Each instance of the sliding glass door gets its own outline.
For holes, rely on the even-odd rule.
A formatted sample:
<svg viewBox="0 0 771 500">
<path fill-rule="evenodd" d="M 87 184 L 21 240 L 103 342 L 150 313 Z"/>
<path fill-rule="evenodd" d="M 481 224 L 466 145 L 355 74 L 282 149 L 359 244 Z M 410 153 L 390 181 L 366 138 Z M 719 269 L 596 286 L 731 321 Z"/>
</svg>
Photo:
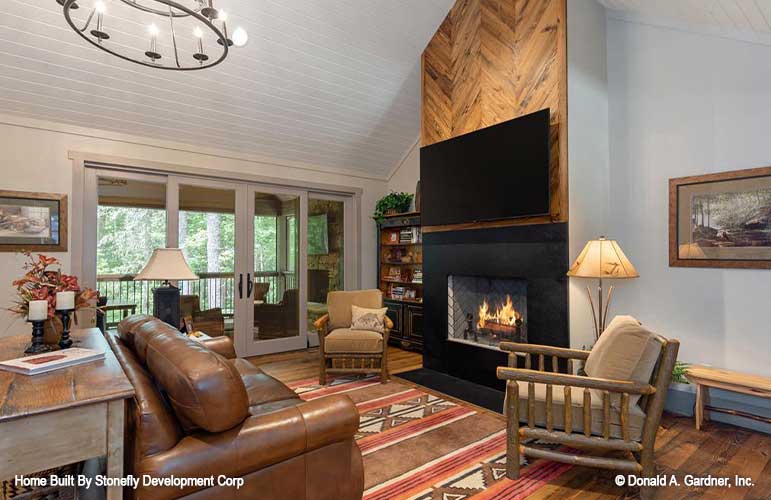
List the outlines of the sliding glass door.
<svg viewBox="0 0 771 500">
<path fill-rule="evenodd" d="M 304 221 L 306 193 L 295 190 L 249 186 L 247 193 L 247 209 L 250 216 L 246 219 L 247 262 L 251 264 L 246 276 L 247 289 L 245 305 L 246 333 L 243 338 L 242 350 L 247 356 L 307 348 L 307 329 L 300 319 L 305 316 L 306 284 L 304 274 L 307 264 L 305 252 L 306 226 Z"/>
<path fill-rule="evenodd" d="M 159 283 L 134 280 L 156 247 L 180 248 L 198 279 L 176 283 L 181 292 L 180 321 L 211 336 L 227 335 L 233 338 L 240 356 L 249 356 L 300 349 L 318 344 L 312 322 L 326 312 L 326 296 L 329 291 L 356 288 L 357 262 L 353 237 L 356 233 L 353 197 L 243 182 L 158 173 L 141 173 L 120 169 L 88 167 L 84 170 L 83 278 L 85 284 L 96 287 L 107 301 L 107 328 L 114 327 L 126 315 L 136 313 L 153 314 L 153 290 Z"/>
</svg>

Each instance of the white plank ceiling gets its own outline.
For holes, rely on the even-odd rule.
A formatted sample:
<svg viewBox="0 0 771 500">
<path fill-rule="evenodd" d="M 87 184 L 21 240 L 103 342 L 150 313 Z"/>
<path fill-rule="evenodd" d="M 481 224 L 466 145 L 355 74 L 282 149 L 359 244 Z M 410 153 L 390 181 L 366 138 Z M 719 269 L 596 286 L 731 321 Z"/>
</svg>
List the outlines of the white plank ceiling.
<svg viewBox="0 0 771 500">
<path fill-rule="evenodd" d="M 750 37 L 754 41 L 771 44 L 771 0 L 597 0 L 611 11 L 611 15 L 618 14 L 630 14 L 648 22 L 667 25 L 667 21 L 673 21 L 696 30 L 743 39 Z"/>
<path fill-rule="evenodd" d="M 338 170 L 343 169 L 384 179 L 414 143 L 419 134 L 420 54 L 452 5 L 454 0 L 215 0 L 215 6 L 228 11 L 230 31 L 240 25 L 250 33 L 247 47 L 232 50 L 226 61 L 214 68 L 191 72 L 163 71 L 126 62 L 92 47 L 69 28 L 57 0 L 1 0 L 0 5 L 0 112 L 232 151 L 253 156 Z M 104 0 L 107 8 L 106 23 L 114 32 L 146 36 L 145 27 L 136 28 L 131 19 L 110 17 L 126 8 L 117 0 Z M 85 17 L 94 0 L 82 0 L 78 15 Z M 147 41 L 140 38 L 136 41 L 143 49 Z"/>
</svg>

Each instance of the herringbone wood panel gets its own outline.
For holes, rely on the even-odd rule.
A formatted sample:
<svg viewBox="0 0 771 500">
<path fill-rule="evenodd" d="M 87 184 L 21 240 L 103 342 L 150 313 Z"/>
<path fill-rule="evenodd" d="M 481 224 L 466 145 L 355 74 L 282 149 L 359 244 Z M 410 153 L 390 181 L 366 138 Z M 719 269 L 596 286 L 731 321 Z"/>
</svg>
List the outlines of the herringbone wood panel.
<svg viewBox="0 0 771 500">
<path fill-rule="evenodd" d="M 565 0 L 458 0 L 423 53 L 422 145 L 428 145 L 549 107 L 551 111 L 551 134 L 552 148 L 550 169 L 552 198 L 551 215 L 547 220 L 567 221 L 567 178 L 566 61 Z"/>
</svg>

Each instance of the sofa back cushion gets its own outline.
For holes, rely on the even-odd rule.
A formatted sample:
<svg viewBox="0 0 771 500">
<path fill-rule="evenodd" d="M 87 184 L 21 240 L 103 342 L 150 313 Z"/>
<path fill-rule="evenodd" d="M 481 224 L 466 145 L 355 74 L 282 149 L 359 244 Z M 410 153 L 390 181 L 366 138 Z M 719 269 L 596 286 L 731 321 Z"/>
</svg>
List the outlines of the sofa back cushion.
<svg viewBox="0 0 771 500">
<path fill-rule="evenodd" d="M 138 314 L 127 317 L 120 322 L 117 327 L 118 335 L 125 345 L 134 351 L 134 334 L 136 330 L 144 324 L 151 321 L 157 321 L 157 319 L 152 316 L 143 314 Z"/>
<path fill-rule="evenodd" d="M 611 322 L 600 337 L 586 361 L 585 368 L 586 374 L 593 377 L 649 383 L 661 350 L 661 344 L 656 335 L 643 327 L 640 322 L 630 316 L 617 316 Z M 639 395 L 630 395 L 630 404 L 635 404 L 639 399 Z M 594 396 L 602 398 L 601 391 L 596 391 Z"/>
<path fill-rule="evenodd" d="M 145 457 L 159 453 L 170 449 L 182 439 L 183 433 L 177 420 L 163 396 L 158 389 L 151 375 L 135 356 L 132 350 L 121 337 L 116 336 L 113 332 L 109 332 L 105 335 L 111 347 L 133 387 L 135 392 L 133 399 L 129 405 L 127 415 L 129 428 L 133 430 L 128 439 L 126 445 L 130 451 L 130 455 L 135 463 Z"/>
<path fill-rule="evenodd" d="M 166 394 L 179 421 L 186 433 L 199 428 L 209 432 L 220 432 L 231 428 L 242 422 L 249 415 L 249 402 L 247 392 L 239 373 L 226 359 L 193 340 L 181 334 L 169 325 L 157 320 L 140 325 L 134 333 L 135 351 L 138 359 L 143 362 L 158 384 Z"/>
<path fill-rule="evenodd" d="M 362 308 L 375 309 L 382 307 L 383 299 L 382 292 L 376 288 L 371 290 L 351 291 L 335 291 L 328 293 L 327 300 L 329 319 L 329 331 L 340 328 L 350 328 L 352 321 L 352 306 L 355 305 Z"/>
</svg>

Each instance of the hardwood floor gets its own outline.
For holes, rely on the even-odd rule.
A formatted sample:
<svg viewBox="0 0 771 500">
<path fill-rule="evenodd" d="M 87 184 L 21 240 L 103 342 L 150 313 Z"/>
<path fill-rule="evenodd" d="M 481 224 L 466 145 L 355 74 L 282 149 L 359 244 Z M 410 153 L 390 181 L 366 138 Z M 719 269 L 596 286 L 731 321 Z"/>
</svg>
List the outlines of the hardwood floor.
<svg viewBox="0 0 771 500">
<path fill-rule="evenodd" d="M 656 462 L 659 474 L 674 475 L 680 485 L 655 490 L 655 498 L 670 500 L 691 499 L 750 500 L 771 499 L 771 436 L 731 426 L 707 421 L 702 432 L 694 429 L 694 419 L 665 414 L 657 437 Z M 616 472 L 581 467 L 577 466 L 550 484 L 529 496 L 528 500 L 596 499 L 602 500 L 639 498 L 639 489 L 615 486 Z M 271 375 L 285 382 L 318 376 L 318 348 L 249 358 L 255 364 Z M 733 478 L 737 475 L 750 478 L 755 486 L 726 488 L 683 485 L 687 474 L 700 478 L 708 476 Z M 389 351 L 389 367 L 393 375 L 422 367 L 422 355 L 391 347 Z"/>
</svg>

